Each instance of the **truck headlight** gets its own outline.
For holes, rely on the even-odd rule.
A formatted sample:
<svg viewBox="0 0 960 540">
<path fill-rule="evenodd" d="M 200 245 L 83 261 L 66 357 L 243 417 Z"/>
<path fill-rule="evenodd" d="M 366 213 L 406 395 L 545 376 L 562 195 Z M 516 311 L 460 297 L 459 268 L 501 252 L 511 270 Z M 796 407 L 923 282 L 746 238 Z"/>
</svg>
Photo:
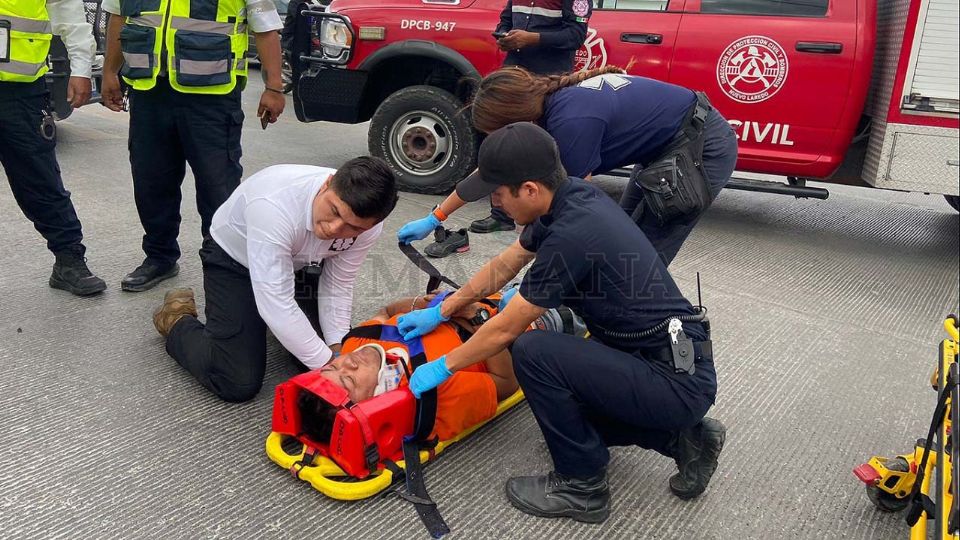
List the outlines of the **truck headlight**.
<svg viewBox="0 0 960 540">
<path fill-rule="evenodd" d="M 341 19 L 333 18 L 325 18 L 321 21 L 319 36 L 320 43 L 324 56 L 336 62 L 344 62 L 348 56 L 352 45 L 353 37 L 352 30 L 347 22 Z"/>
</svg>

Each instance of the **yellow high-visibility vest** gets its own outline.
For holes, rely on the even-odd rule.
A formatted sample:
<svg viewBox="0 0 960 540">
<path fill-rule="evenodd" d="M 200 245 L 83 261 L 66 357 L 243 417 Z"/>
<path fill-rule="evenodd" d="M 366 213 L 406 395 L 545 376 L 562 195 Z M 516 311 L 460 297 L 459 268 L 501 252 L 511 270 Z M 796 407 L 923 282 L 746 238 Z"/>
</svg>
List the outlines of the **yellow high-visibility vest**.
<svg viewBox="0 0 960 540">
<path fill-rule="evenodd" d="M 29 83 L 38 80 L 47 70 L 47 58 L 52 37 L 52 27 L 44 1 L 32 0 L 0 0 L 0 34 L 7 34 L 1 37 L 6 43 L 0 44 L 0 49 L 9 47 L 5 56 L 9 61 L 0 61 L 0 81 Z"/>
<path fill-rule="evenodd" d="M 187 93 L 220 95 L 229 93 L 236 87 L 238 79 L 247 77 L 246 53 L 248 46 L 245 0 L 120 0 L 121 12 L 124 22 L 120 33 L 121 49 L 125 61 L 120 73 L 135 90 L 148 90 L 154 87 L 164 60 L 171 87 L 180 92 Z"/>
</svg>

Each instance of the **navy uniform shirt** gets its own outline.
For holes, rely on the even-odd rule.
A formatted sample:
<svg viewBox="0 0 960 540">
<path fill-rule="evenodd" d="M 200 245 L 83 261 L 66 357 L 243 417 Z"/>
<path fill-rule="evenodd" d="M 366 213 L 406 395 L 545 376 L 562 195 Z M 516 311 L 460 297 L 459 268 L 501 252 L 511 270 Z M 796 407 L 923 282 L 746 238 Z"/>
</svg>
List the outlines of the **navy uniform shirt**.
<svg viewBox="0 0 960 540">
<path fill-rule="evenodd" d="M 518 65 L 538 74 L 548 74 L 563 73 L 572 71 L 575 53 L 583 44 L 586 37 L 588 20 L 592 12 L 592 0 L 507 0 L 507 4 L 501 15 L 496 31 L 506 33 L 513 29 L 522 30 L 540 34 L 540 41 L 538 45 L 508 52 L 504 65 Z"/>
<path fill-rule="evenodd" d="M 696 94 L 687 88 L 643 77 L 614 74 L 605 74 L 585 80 L 578 85 L 561 89 L 547 97 L 541 124 L 557 141 L 562 162 L 569 175 L 582 178 L 590 174 L 601 174 L 617 168 L 637 164 L 644 166 L 660 154 L 676 135 L 687 113 L 695 102 Z"/>
<path fill-rule="evenodd" d="M 553 308 L 565 304 L 581 316 L 592 334 L 608 345 L 629 352 L 641 347 L 662 347 L 668 344 L 666 331 L 641 339 L 612 338 L 604 335 L 603 329 L 621 332 L 644 331 L 671 316 L 694 314 L 693 307 L 683 296 L 658 254 L 643 233 L 608 195 L 592 184 L 573 178 L 557 189 L 548 213 L 523 229 L 520 239 L 522 248 L 536 253 L 536 257 L 523 279 L 518 292 L 528 301 L 543 308 Z M 707 339 L 699 323 L 683 323 L 685 333 L 694 340 Z"/>
</svg>

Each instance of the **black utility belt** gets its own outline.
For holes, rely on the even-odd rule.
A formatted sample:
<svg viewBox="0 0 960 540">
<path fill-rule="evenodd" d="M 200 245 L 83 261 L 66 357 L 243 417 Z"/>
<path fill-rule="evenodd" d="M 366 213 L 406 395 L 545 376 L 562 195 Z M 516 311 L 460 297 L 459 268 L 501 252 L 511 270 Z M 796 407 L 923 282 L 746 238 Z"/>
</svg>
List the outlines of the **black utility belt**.
<svg viewBox="0 0 960 540">
<path fill-rule="evenodd" d="M 634 175 L 633 181 L 641 188 L 644 199 L 631 217 L 638 224 L 646 213 L 651 213 L 659 224 L 664 225 L 698 215 L 706 209 L 713 200 L 702 164 L 704 137 L 703 132 L 707 118 L 712 108 L 704 93 L 697 93 L 697 99 L 687 113 L 676 136 L 663 153 Z"/>
<path fill-rule="evenodd" d="M 695 373 L 695 363 L 702 361 L 713 361 L 712 340 L 698 341 L 689 340 L 685 343 L 681 339 L 679 343 L 661 347 L 649 347 L 637 349 L 634 354 L 648 360 L 664 364 L 677 373 L 686 373 L 691 375 Z"/>
</svg>

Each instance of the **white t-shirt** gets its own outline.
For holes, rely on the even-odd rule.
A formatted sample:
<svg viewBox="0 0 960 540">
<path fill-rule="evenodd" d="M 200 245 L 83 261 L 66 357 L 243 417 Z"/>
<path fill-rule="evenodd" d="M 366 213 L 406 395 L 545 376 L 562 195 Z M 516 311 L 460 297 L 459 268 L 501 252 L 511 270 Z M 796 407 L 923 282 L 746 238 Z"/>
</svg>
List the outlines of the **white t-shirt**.
<svg viewBox="0 0 960 540">
<path fill-rule="evenodd" d="M 330 360 L 332 353 L 328 346 L 340 342 L 349 329 L 355 280 L 361 265 L 382 231 L 382 223 L 352 239 L 321 240 L 313 232 L 312 205 L 319 190 L 336 171 L 332 169 L 305 165 L 276 165 L 256 173 L 243 182 L 216 212 L 211 223 L 210 234 L 225 252 L 248 269 L 259 313 L 265 322 L 284 347 L 310 368 L 319 368 Z M 308 265 L 323 262 L 318 291 L 319 320 L 326 344 L 320 339 L 295 301 L 294 272 Z"/>
<path fill-rule="evenodd" d="M 275 5 L 272 0 L 246 0 L 246 14 L 250 29 L 255 33 L 260 33 L 274 31 L 281 29 L 283 25 Z M 101 5 L 103 10 L 114 15 L 120 15 L 120 0 L 103 0 Z M 216 2 L 216 0 L 207 0 L 211 2 Z M 242 12 L 237 16 L 243 16 Z"/>
</svg>

